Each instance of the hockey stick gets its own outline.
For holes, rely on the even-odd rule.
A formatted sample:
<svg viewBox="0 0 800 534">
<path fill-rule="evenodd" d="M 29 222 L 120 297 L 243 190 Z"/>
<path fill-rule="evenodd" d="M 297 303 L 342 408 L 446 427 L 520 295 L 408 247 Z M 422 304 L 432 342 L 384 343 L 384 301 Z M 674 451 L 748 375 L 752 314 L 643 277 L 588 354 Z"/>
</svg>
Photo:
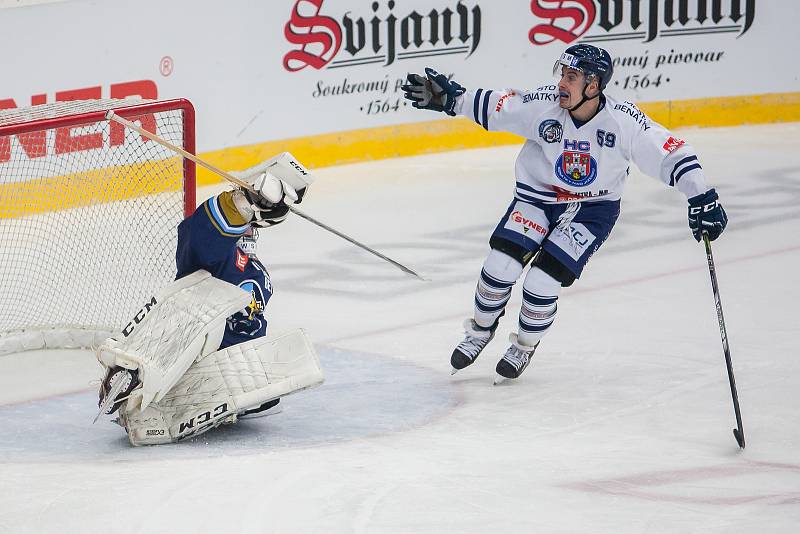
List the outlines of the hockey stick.
<svg viewBox="0 0 800 534">
<path fill-rule="evenodd" d="M 707 256 L 707 260 L 715 302 L 721 337 L 723 349 L 726 361 L 727 370 L 733 402 L 737 424 L 737 428 L 733 429 L 734 436 L 741 450 L 745 448 L 745 438 L 739 404 L 738 395 L 733 370 L 723 313 L 710 241 L 707 232 L 703 232 L 703 239 Z"/>
<path fill-rule="evenodd" d="M 253 192 L 252 186 L 246 182 L 210 164 L 177 146 L 129 121 L 118 116 L 113 110 L 109 110 L 104 117 L 108 120 L 112 120 L 169 149 L 220 176 L 232 183 Z M 404 272 L 423 281 L 428 281 L 418 273 L 400 263 L 317 220 L 293 206 L 287 205 L 288 209 L 293 213 L 376 256 L 400 269 Z"/>
</svg>

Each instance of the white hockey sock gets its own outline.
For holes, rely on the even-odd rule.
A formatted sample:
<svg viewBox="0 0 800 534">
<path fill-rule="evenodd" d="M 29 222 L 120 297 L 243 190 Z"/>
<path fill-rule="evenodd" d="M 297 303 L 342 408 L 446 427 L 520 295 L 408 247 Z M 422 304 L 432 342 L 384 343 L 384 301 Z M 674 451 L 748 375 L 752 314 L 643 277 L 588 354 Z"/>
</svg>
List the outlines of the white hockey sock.
<svg viewBox="0 0 800 534">
<path fill-rule="evenodd" d="M 507 254 L 493 249 L 485 260 L 475 292 L 475 322 L 480 326 L 486 328 L 491 327 L 502 313 L 510 297 L 513 285 L 522 273 L 523 267 L 519 262 Z"/>
<path fill-rule="evenodd" d="M 526 275 L 523 285 L 523 301 L 519 317 L 519 327 L 518 342 L 522 345 L 533 347 L 546 333 L 553 322 L 557 311 L 557 301 L 562 284 L 537 267 L 532 267 Z"/>
</svg>

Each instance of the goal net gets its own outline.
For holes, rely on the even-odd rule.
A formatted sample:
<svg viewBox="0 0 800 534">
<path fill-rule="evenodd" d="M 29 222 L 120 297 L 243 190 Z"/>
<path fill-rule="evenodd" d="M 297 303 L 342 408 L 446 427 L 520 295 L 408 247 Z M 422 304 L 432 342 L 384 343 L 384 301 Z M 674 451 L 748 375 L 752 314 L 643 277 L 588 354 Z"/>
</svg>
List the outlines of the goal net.
<svg viewBox="0 0 800 534">
<path fill-rule="evenodd" d="M 194 164 L 122 125 L 104 120 L 108 109 L 194 154 L 194 110 L 188 101 L 91 100 L 55 103 L 0 111 L 0 354 L 47 348 L 85 348 L 94 346 L 114 332 L 119 331 L 153 293 L 174 278 L 177 224 L 195 209 Z"/>
</svg>

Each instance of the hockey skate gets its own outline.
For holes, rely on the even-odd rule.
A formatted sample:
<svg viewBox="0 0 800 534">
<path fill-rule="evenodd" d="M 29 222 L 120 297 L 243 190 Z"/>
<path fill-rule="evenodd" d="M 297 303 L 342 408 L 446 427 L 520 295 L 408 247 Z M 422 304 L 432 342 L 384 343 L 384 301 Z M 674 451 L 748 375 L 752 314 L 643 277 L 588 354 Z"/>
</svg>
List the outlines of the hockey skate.
<svg viewBox="0 0 800 534">
<path fill-rule="evenodd" d="M 518 378 L 530 363 L 533 355 L 539 343 L 538 341 L 533 347 L 520 344 L 516 333 L 511 333 L 509 337 L 511 344 L 504 355 L 499 361 L 496 367 L 497 376 L 494 382 L 495 386 L 507 379 L 514 379 Z"/>
<path fill-rule="evenodd" d="M 97 421 L 101 415 L 106 415 L 111 414 L 118 410 L 122 404 L 130 395 L 133 390 L 140 385 L 138 374 L 138 370 L 132 370 L 116 367 L 109 368 L 101 384 L 98 404 L 99 408 L 98 413 L 94 418 L 93 423 Z"/>
<path fill-rule="evenodd" d="M 451 375 L 473 363 L 481 352 L 493 338 L 497 327 L 498 322 L 496 321 L 492 328 L 488 330 L 480 328 L 473 319 L 467 319 L 464 323 L 465 335 L 465 339 L 457 345 L 452 354 L 451 359 L 451 364 L 452 368 Z"/>
</svg>

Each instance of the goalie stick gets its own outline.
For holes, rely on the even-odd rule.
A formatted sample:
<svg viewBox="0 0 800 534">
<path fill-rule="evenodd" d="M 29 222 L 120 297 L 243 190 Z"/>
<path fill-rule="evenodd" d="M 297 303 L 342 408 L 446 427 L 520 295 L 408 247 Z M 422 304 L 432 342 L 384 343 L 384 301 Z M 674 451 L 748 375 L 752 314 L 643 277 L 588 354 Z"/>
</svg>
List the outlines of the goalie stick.
<svg viewBox="0 0 800 534">
<path fill-rule="evenodd" d="M 183 149 L 172 144 L 158 136 L 117 115 L 113 110 L 109 110 L 105 116 L 107 120 L 114 121 L 125 126 L 186 158 L 233 183 L 252 192 L 252 187 L 246 182 L 208 163 Z M 288 205 L 289 210 L 293 213 L 353 244 L 400 269 L 404 272 L 423 281 L 429 281 L 413 270 L 340 232 L 320 222 L 293 206 Z"/>
<path fill-rule="evenodd" d="M 734 375 L 723 313 L 710 241 L 707 233 L 703 231 L 703 239 L 707 256 L 708 265 L 719 325 L 723 349 L 726 361 L 727 370 L 737 424 L 737 428 L 733 429 L 733 434 L 741 450 L 745 448 L 745 438 L 742 421 L 736 385 Z"/>
</svg>

